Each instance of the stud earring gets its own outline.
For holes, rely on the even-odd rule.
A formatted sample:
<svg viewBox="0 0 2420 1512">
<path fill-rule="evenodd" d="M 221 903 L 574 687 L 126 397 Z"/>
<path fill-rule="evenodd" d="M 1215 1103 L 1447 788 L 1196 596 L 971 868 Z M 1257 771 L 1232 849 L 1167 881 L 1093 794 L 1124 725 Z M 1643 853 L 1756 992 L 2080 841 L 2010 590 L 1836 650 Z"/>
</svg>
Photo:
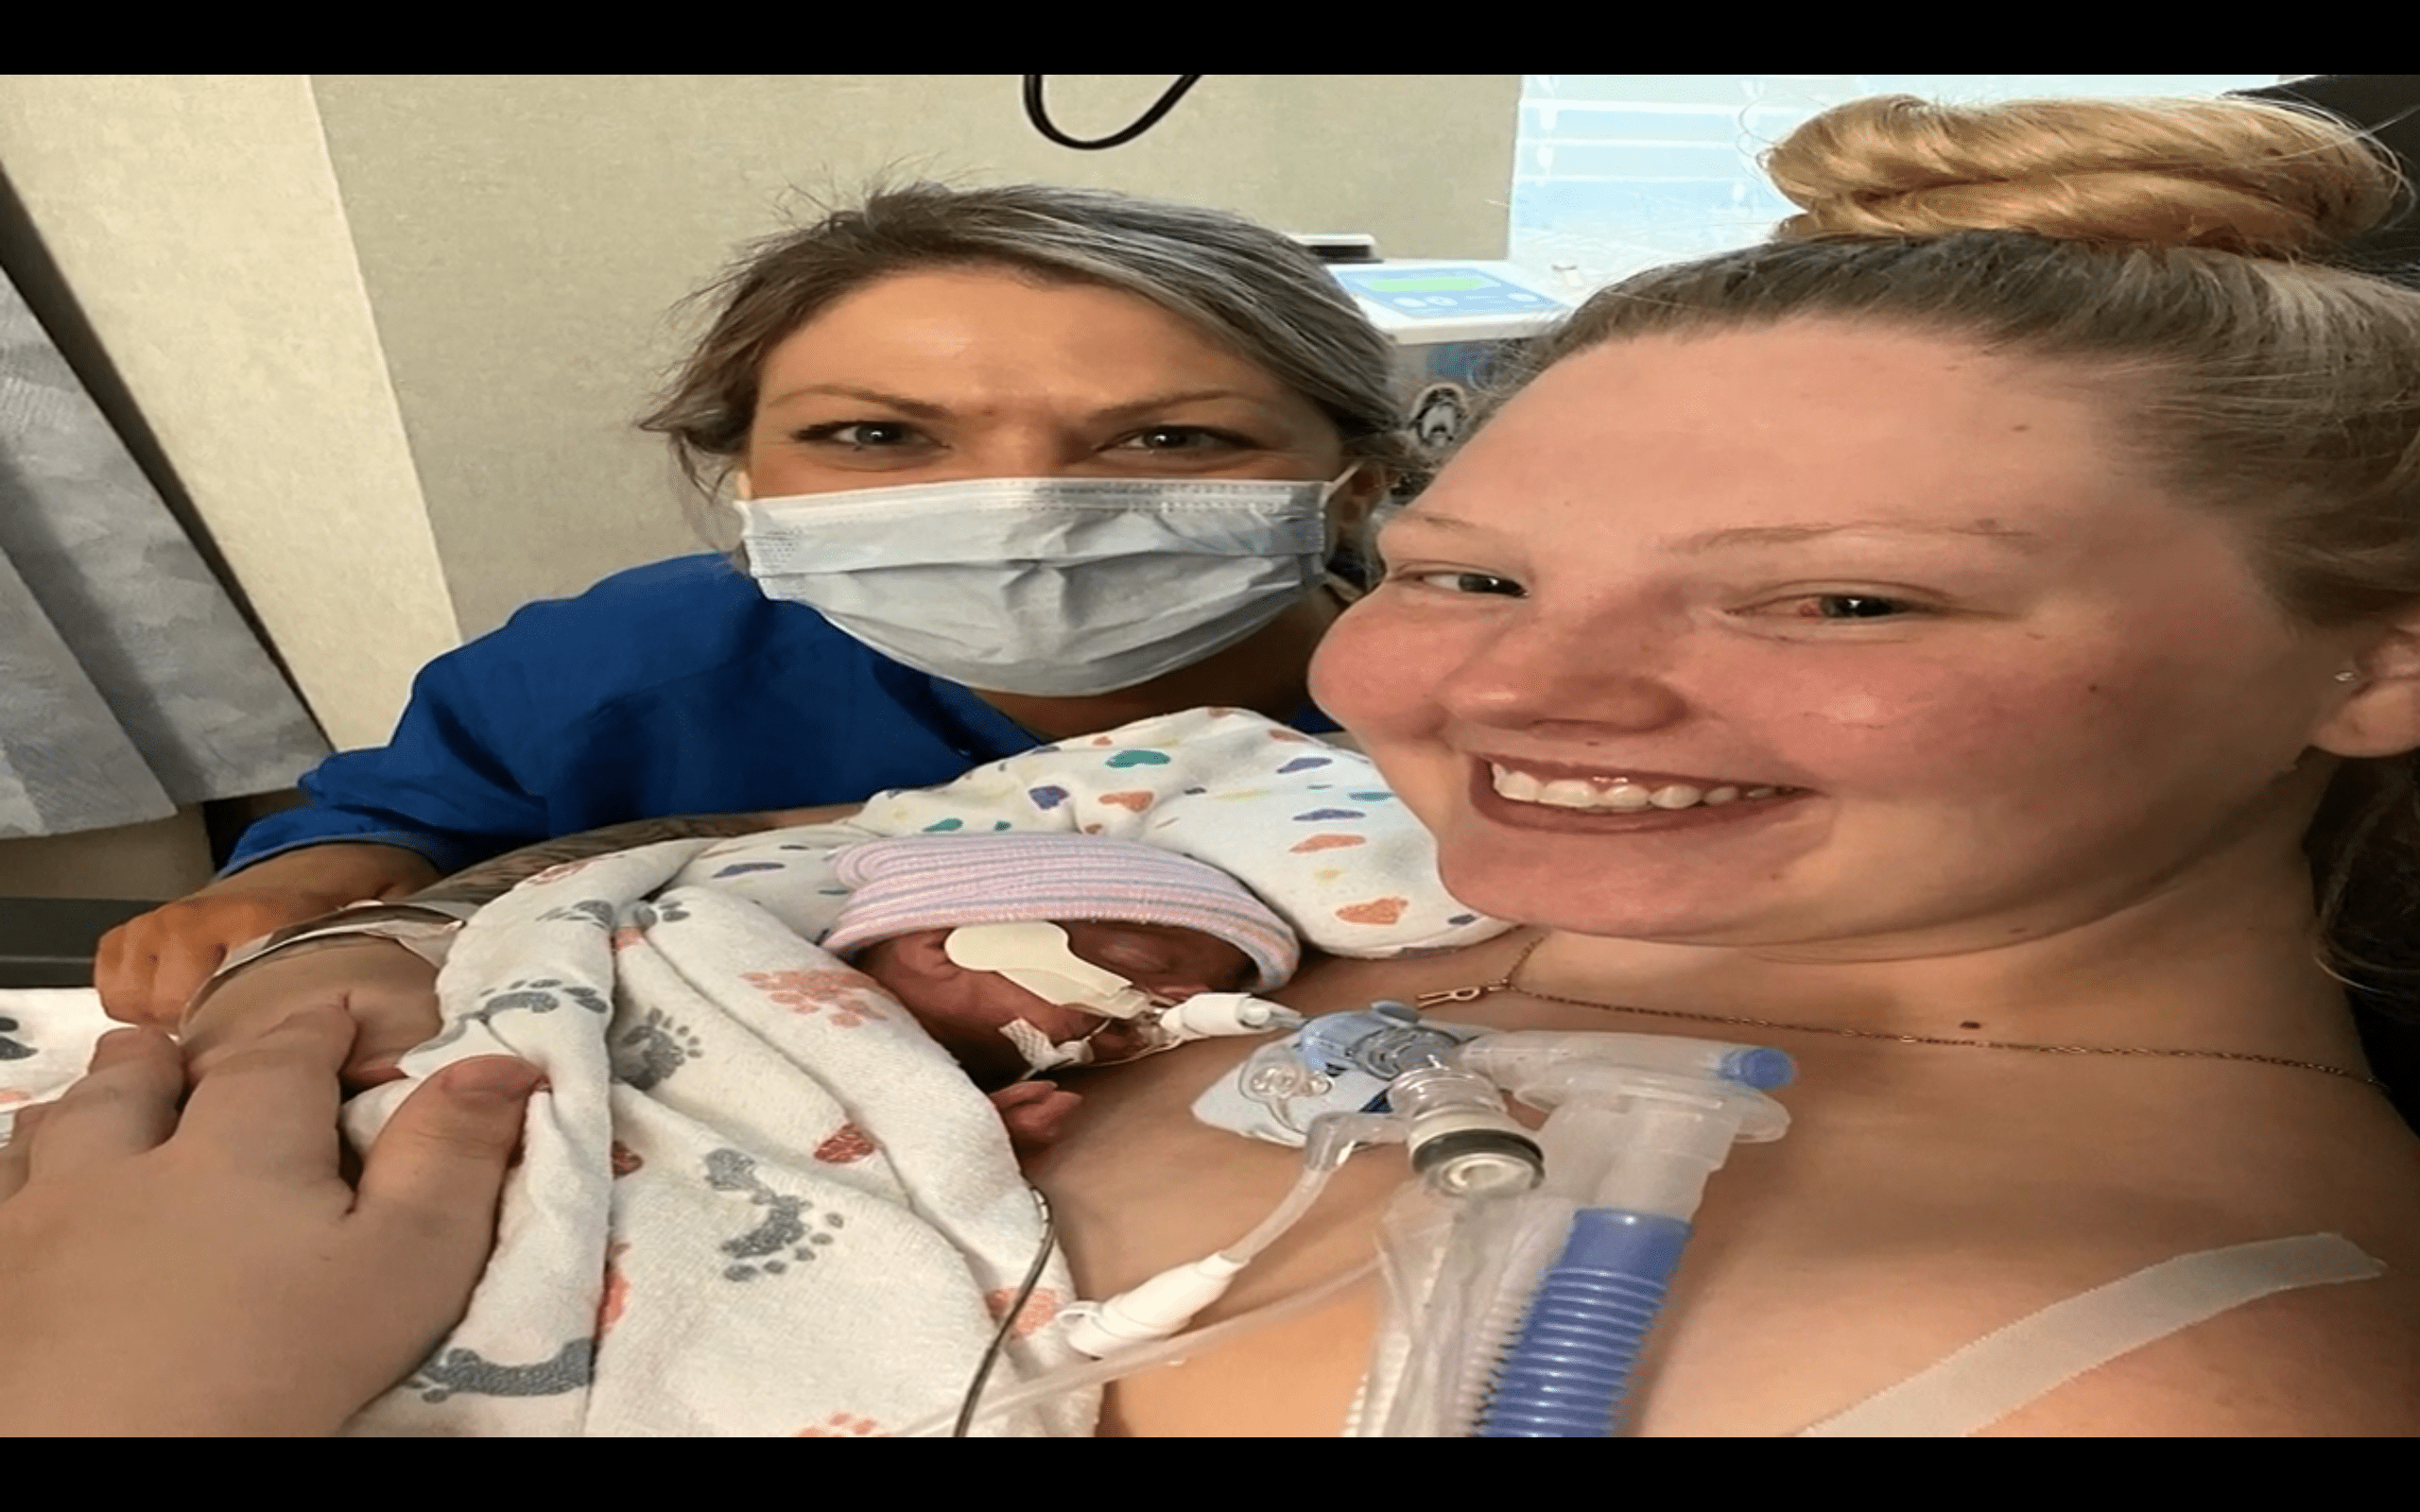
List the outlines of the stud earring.
<svg viewBox="0 0 2420 1512">
<path fill-rule="evenodd" d="M 2359 675 L 2357 671 L 2348 669 L 2334 674 L 2334 680 L 2340 683 L 2351 683 L 2358 680 Z"/>
</svg>

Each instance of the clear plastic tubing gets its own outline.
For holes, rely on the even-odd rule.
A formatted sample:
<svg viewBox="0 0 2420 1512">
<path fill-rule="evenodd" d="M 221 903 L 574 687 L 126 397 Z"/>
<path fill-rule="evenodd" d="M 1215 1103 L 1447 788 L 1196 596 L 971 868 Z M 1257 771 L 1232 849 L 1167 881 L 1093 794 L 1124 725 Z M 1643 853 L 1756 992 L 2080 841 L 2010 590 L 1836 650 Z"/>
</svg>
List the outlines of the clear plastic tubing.
<svg viewBox="0 0 2420 1512">
<path fill-rule="evenodd" d="M 1786 1053 L 1769 1048 L 1674 1037 L 1627 1034 L 1514 1031 L 1492 1034 L 1460 1048 L 1460 1063 L 1521 1096 L 1524 1089 L 1547 1085 L 1557 1071 L 1612 1063 L 1640 1071 L 1709 1079 L 1766 1092 L 1789 1084 L 1796 1074 L 1795 1062 Z"/>
</svg>

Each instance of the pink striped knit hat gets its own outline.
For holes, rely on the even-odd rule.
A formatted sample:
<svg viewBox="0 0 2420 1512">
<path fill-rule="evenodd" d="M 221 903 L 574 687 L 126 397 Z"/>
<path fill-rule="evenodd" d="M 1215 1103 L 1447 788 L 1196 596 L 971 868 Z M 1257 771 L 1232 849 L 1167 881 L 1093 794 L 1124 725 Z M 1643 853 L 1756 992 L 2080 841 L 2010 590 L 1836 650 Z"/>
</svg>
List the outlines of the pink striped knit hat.
<svg viewBox="0 0 2420 1512">
<path fill-rule="evenodd" d="M 838 880 L 854 889 L 822 948 L 843 957 L 874 942 L 915 931 L 998 922 L 1082 920 L 1147 923 L 1197 931 L 1235 945 L 1260 973 L 1253 990 L 1271 989 L 1288 980 L 1299 961 L 1299 944 L 1289 926 L 1228 873 L 1167 850 L 1132 841 L 1080 833 L 924 834 L 871 841 L 840 851 L 832 861 Z"/>
</svg>

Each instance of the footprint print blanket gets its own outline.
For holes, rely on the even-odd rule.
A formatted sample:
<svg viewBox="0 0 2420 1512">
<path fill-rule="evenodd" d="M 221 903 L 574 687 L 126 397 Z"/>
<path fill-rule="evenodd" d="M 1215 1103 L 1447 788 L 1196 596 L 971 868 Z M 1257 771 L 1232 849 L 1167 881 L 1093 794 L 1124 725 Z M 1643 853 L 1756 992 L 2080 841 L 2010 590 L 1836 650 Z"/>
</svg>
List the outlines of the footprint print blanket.
<svg viewBox="0 0 2420 1512">
<path fill-rule="evenodd" d="M 992 1107 L 893 999 L 816 946 L 846 895 L 828 865 L 838 849 L 873 837 L 1021 830 L 1102 833 L 1160 844 L 1228 870 L 1254 888 L 1318 950 L 1373 956 L 1466 945 L 1502 930 L 1442 892 L 1429 842 L 1361 757 L 1244 713 L 1199 710 L 1023 753 L 935 789 L 880 794 L 853 820 L 722 841 L 679 840 L 558 868 L 531 878 L 464 928 L 440 978 L 444 1030 L 403 1061 L 407 1078 L 348 1104 L 348 1134 L 367 1143 L 417 1078 L 458 1057 L 510 1052 L 544 1066 L 551 1088 L 533 1102 L 523 1157 L 504 1195 L 498 1249 L 461 1325 L 416 1373 L 354 1420 L 358 1435 L 885 1435 L 954 1411 L 1041 1245 L 1043 1224 Z M 102 1025 L 88 992 L 0 994 L 0 1103 L 21 1105 L 61 1089 Z M 992 1391 L 1070 1360 L 1047 1321 L 1070 1298 L 1067 1270 L 1055 1256 L 1012 1322 Z M 980 1425 L 980 1435 L 1072 1435 L 1090 1432 L 1098 1398 L 1079 1393 Z"/>
</svg>

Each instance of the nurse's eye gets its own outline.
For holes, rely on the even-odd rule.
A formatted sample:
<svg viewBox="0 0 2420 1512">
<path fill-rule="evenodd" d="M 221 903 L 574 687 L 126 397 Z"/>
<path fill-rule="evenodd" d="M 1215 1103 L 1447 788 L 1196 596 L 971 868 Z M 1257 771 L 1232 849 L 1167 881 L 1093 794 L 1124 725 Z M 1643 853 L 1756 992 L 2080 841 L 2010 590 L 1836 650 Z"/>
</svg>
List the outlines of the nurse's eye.
<svg viewBox="0 0 2420 1512">
<path fill-rule="evenodd" d="M 833 421 L 806 427 L 792 433 L 797 441 L 811 443 L 828 443 L 854 450 L 891 450 L 917 444 L 925 438 L 914 427 L 904 422 L 877 421 Z"/>
<path fill-rule="evenodd" d="M 1254 444 L 1246 438 L 1232 433 L 1201 427 L 1170 425 L 1153 427 L 1130 435 L 1117 443 L 1120 448 L 1165 453 L 1170 452 L 1201 453 L 1251 448 Z"/>
<path fill-rule="evenodd" d="M 1526 590 L 1518 581 L 1487 573 L 1463 570 L 1426 571 L 1408 570 L 1395 575 L 1394 580 L 1409 582 L 1454 594 L 1499 596 L 1518 598 L 1526 596 Z"/>
</svg>

